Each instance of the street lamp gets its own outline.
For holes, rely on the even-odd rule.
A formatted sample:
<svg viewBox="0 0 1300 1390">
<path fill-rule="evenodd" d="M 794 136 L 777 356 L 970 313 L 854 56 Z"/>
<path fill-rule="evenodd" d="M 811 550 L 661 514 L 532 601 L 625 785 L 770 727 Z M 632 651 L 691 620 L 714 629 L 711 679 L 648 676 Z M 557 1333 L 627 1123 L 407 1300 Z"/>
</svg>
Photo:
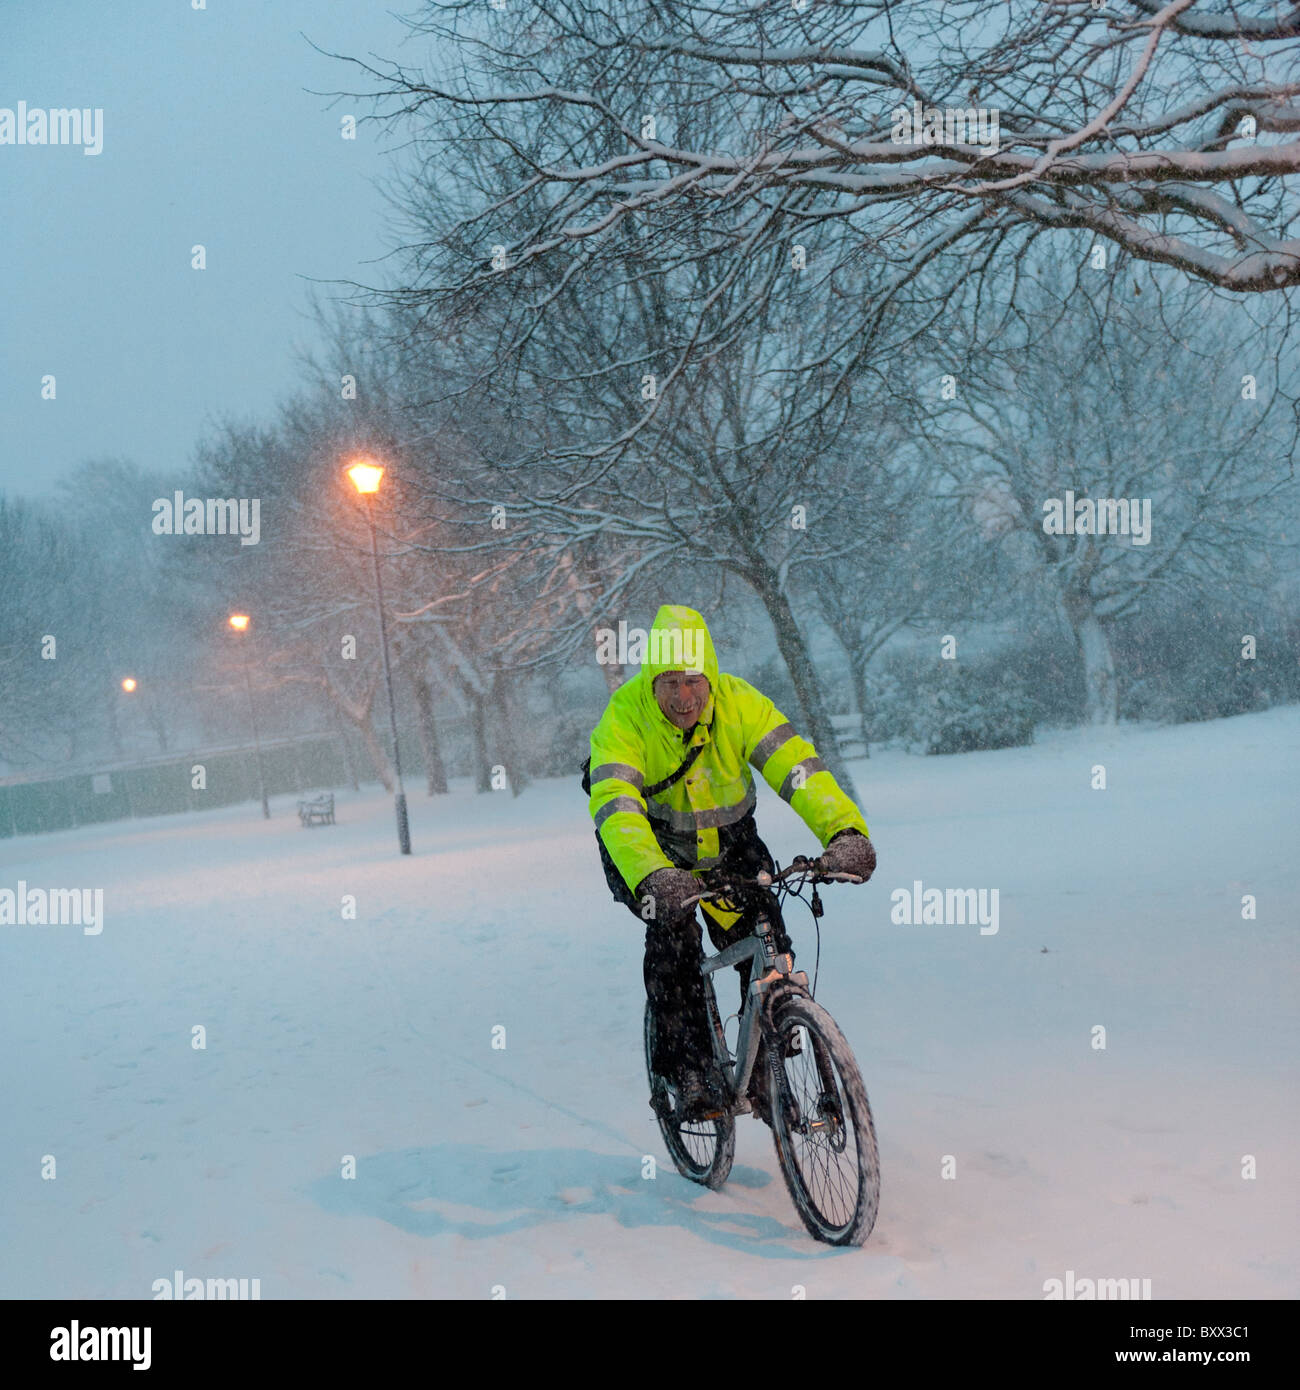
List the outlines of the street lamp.
<svg viewBox="0 0 1300 1390">
<path fill-rule="evenodd" d="M 408 816 L 400 763 L 396 717 L 383 606 L 382 585 L 378 560 L 376 535 L 373 513 L 373 500 L 378 491 L 385 469 L 365 457 L 355 461 L 346 471 L 358 493 L 365 499 L 367 520 L 370 532 L 377 615 L 380 633 L 382 658 L 389 708 L 396 782 L 395 806 L 400 852 L 409 855 L 411 851 Z"/>
<path fill-rule="evenodd" d="M 125 770 L 121 774 L 122 785 L 126 800 L 129 816 L 134 819 L 134 809 L 129 786 L 129 778 Z M 123 692 L 129 695 L 136 692 L 138 684 L 134 677 L 128 676 L 121 680 L 120 685 Z M 117 731 L 116 714 L 113 718 L 113 730 L 116 747 L 119 756 L 123 756 L 123 750 L 117 740 Z"/>
<path fill-rule="evenodd" d="M 251 725 L 254 736 L 257 761 L 259 789 L 264 818 L 269 819 L 270 815 L 266 790 L 260 739 L 251 692 L 246 649 L 242 654 L 242 664 Z M 248 629 L 250 620 L 248 615 L 240 613 L 230 615 L 228 620 L 229 626 L 238 633 L 243 633 Z"/>
</svg>

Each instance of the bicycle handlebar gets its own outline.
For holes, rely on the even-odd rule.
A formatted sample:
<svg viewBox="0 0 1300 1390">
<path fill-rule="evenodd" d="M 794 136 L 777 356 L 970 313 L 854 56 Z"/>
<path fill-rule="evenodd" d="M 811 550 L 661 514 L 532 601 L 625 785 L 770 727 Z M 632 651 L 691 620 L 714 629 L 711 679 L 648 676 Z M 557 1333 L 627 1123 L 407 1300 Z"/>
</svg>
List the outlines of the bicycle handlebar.
<svg viewBox="0 0 1300 1390">
<path fill-rule="evenodd" d="M 860 876 L 844 872 L 825 869 L 821 857 L 811 860 L 802 855 L 796 857 L 788 867 L 773 874 L 762 871 L 753 879 L 729 880 L 723 883 L 706 887 L 703 892 L 684 902 L 683 906 L 692 906 L 706 899 L 724 899 L 756 890 L 766 890 L 786 883 L 796 875 L 800 876 L 799 887 L 806 883 L 844 882 L 858 884 L 867 881 Z"/>
</svg>

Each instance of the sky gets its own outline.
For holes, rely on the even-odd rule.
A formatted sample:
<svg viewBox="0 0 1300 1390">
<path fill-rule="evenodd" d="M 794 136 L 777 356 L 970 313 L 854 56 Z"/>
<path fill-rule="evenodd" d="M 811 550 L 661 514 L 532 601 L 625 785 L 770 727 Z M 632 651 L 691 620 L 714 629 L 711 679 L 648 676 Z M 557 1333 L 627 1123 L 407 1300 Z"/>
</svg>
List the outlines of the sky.
<svg viewBox="0 0 1300 1390">
<path fill-rule="evenodd" d="M 392 167 L 379 127 L 361 122 L 354 141 L 341 138 L 342 117 L 366 114 L 366 103 L 312 94 L 364 87 L 353 68 L 315 52 L 308 40 L 333 53 L 418 59 L 392 6 L 376 0 L 222 0 L 130 0 L 53 0 L 45 4 L 5 3 L 0 54 L 0 112 L 71 107 L 102 109 L 102 153 L 86 154 L 80 146 L 0 145 L 0 492 L 40 497 L 83 461 L 116 456 L 163 475 L 182 472 L 207 425 L 226 416 L 265 418 L 299 380 L 298 352 L 318 342 L 310 315 L 311 279 L 379 283 L 386 273 L 379 259 L 395 244 L 390 211 L 376 182 Z M 207 269 L 190 268 L 194 245 L 205 246 Z M 53 374 L 55 399 L 42 399 L 42 381 Z"/>
</svg>

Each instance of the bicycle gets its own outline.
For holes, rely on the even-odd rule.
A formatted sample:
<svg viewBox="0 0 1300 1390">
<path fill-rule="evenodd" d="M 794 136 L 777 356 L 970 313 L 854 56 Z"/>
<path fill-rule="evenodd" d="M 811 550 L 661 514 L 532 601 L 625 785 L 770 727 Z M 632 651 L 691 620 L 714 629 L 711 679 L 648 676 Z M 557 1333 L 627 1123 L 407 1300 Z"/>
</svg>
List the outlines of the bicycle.
<svg viewBox="0 0 1300 1390">
<path fill-rule="evenodd" d="M 817 920 L 823 914 L 817 884 L 836 881 L 861 883 L 856 876 L 828 871 L 801 855 L 785 870 L 741 880 L 704 876 L 705 890 L 686 905 L 710 899 L 729 910 L 755 910 L 754 932 L 701 961 L 714 1058 L 728 1090 L 725 1105 L 699 1120 L 685 1120 L 676 1113 L 673 1082 L 654 1073 L 655 1021 L 648 1001 L 645 1014 L 645 1046 L 652 1107 L 674 1165 L 683 1176 L 717 1191 L 727 1181 L 734 1157 L 735 1116 L 753 1112 L 747 1093 L 761 1047 L 766 1067 L 771 1124 L 778 1160 L 790 1196 L 809 1233 L 827 1244 L 861 1246 L 874 1228 L 879 1202 L 879 1164 L 875 1132 L 865 1086 L 849 1045 L 828 1012 L 816 1003 L 805 971 L 794 971 L 792 955 L 777 952 L 769 914 L 790 896 L 806 902 Z M 719 970 L 748 959 L 752 962 L 734 1055 L 728 1045 L 711 977 Z M 812 901 L 803 899 L 802 889 L 812 885 Z"/>
</svg>

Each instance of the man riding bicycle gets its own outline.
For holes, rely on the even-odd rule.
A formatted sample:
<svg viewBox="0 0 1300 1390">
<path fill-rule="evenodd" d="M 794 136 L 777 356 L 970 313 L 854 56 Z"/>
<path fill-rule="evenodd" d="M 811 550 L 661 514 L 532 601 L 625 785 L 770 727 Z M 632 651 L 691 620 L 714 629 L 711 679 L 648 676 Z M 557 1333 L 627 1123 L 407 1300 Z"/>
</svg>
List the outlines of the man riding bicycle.
<svg viewBox="0 0 1300 1390">
<path fill-rule="evenodd" d="M 703 891 L 697 873 L 717 869 L 747 878 L 776 867 L 755 826 L 752 763 L 823 844 L 826 869 L 869 878 L 877 863 L 864 818 L 805 739 L 799 736 L 771 700 L 740 678 L 719 671 L 708 627 L 700 614 L 680 605 L 661 606 L 649 635 L 648 652 L 638 675 L 616 690 L 590 739 L 590 808 L 611 893 L 646 922 L 643 979 L 656 1022 L 654 1072 L 677 1084 L 681 1117 L 698 1118 L 726 1102 L 724 1083 L 712 1058 L 701 964 L 702 936 L 691 900 Z M 753 916 L 703 902 L 710 938 L 717 949 L 753 932 Z M 778 951 L 793 953 L 774 897 L 769 912 Z M 766 1069 L 756 1065 L 750 1094 L 757 1111 L 767 1118 L 762 1082 Z M 742 1007 L 751 966 L 739 965 Z"/>
</svg>

